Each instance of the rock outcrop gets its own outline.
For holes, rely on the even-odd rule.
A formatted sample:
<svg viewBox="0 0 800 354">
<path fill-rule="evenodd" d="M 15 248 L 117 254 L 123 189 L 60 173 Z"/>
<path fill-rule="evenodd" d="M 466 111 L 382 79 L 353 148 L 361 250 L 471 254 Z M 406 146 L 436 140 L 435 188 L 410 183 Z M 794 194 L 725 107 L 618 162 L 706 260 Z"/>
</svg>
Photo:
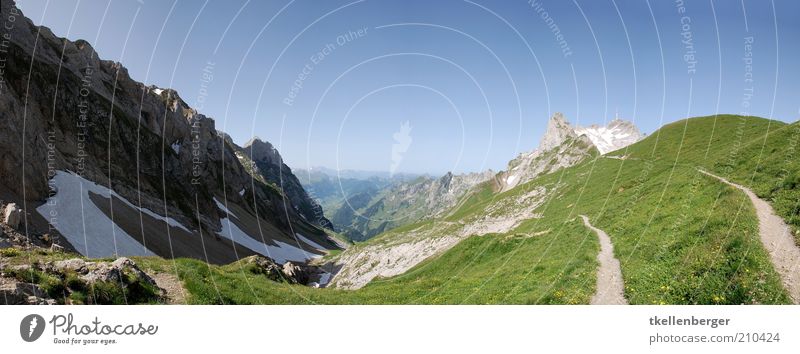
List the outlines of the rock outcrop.
<svg viewBox="0 0 800 354">
<path fill-rule="evenodd" d="M 549 120 L 547 130 L 541 140 L 538 149 L 522 154 L 510 161 L 506 170 L 498 174 L 497 180 L 501 191 L 506 191 L 531 180 L 541 175 L 554 172 L 562 168 L 571 166 L 591 156 L 592 151 L 597 151 L 590 139 L 584 135 L 577 134 L 574 129 L 565 119 L 561 113 L 557 113 Z"/>
<path fill-rule="evenodd" d="M 305 284 L 309 283 L 310 276 L 308 270 L 300 265 L 291 262 L 287 262 L 282 265 L 282 270 L 285 276 L 286 276 L 294 282 L 301 284 Z"/>
<path fill-rule="evenodd" d="M 641 140 L 643 136 L 633 123 L 617 119 L 610 122 L 607 126 L 573 127 L 564 117 L 562 113 L 555 113 L 549 121 L 545 135 L 541 138 L 539 146 L 535 150 L 521 154 L 516 158 L 509 162 L 507 170 L 498 174 L 498 182 L 502 191 L 508 190 L 533 179 L 541 175 L 551 173 L 560 169 L 574 165 L 586 158 L 590 157 L 596 151 L 601 154 L 620 149 Z"/>
<path fill-rule="evenodd" d="M 163 301 L 165 291 L 157 286 L 156 282 L 131 259 L 122 257 L 110 262 L 100 261 L 87 261 L 80 258 L 15 265 L 0 264 L 0 300 L 4 297 L 7 304 L 100 304 L 154 303 Z"/>
<path fill-rule="evenodd" d="M 259 256 L 253 256 L 242 260 L 243 264 L 248 265 L 251 272 L 255 274 L 262 275 L 271 280 L 277 282 L 283 282 L 291 284 L 296 284 L 319 287 L 321 283 L 325 283 L 327 278 L 327 273 L 319 266 L 301 263 L 289 262 L 279 265 L 270 259 Z"/>
<path fill-rule="evenodd" d="M 574 129 L 564 117 L 562 113 L 556 112 L 549 120 L 545 135 L 541 139 L 537 151 L 548 151 L 560 146 L 569 139 L 574 139 L 579 134 L 576 134 Z"/>
<path fill-rule="evenodd" d="M 119 282 L 126 285 L 132 282 L 143 282 L 155 287 L 155 281 L 138 267 L 131 259 L 125 257 L 121 257 L 110 263 L 104 262 L 90 262 L 82 267 L 79 267 L 77 271 L 83 276 L 80 277 L 90 285 L 99 281 L 104 282 Z"/>
<path fill-rule="evenodd" d="M 56 304 L 55 300 L 46 298 L 46 294 L 44 292 L 38 285 L 19 281 L 15 279 L 0 277 L 0 298 L 4 299 L 2 304 L 11 305 L 45 305 Z"/>
<path fill-rule="evenodd" d="M 253 264 L 252 273 L 263 275 L 269 279 L 276 282 L 283 282 L 289 280 L 283 271 L 282 267 L 270 259 L 259 256 L 253 256 L 244 260 L 245 264 Z"/>
<path fill-rule="evenodd" d="M 23 210 L 14 203 L 10 203 L 5 206 L 3 214 L 3 222 L 10 227 L 16 229 L 19 227 L 21 222 L 23 218 Z"/>
<path fill-rule="evenodd" d="M 244 155 L 254 162 L 254 167 L 253 171 L 263 177 L 268 183 L 272 183 L 280 188 L 284 193 L 296 210 L 299 216 L 316 224 L 329 229 L 333 229 L 331 222 L 325 217 L 321 206 L 311 198 L 301 184 L 299 180 L 293 173 L 290 167 L 285 164 L 279 152 L 271 143 L 263 141 L 256 137 L 249 141 L 241 148 L 237 149 L 237 156 Z"/>
</svg>

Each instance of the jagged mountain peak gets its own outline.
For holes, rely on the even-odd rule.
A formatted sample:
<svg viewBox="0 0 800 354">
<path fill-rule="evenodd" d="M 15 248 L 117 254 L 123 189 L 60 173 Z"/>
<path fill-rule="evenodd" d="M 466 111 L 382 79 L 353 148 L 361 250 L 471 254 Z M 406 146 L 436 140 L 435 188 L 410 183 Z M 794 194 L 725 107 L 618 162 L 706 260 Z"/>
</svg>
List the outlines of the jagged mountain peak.
<svg viewBox="0 0 800 354">
<path fill-rule="evenodd" d="M 566 119 L 563 114 L 557 112 L 550 119 L 545 133 L 537 149 L 520 155 L 508 164 L 508 169 L 500 175 L 499 181 L 503 190 L 507 190 L 541 175 L 575 164 L 591 154 L 595 148 L 602 154 L 623 148 L 640 140 L 643 136 L 632 122 L 616 118 L 604 126 L 594 125 L 587 127 L 573 127 Z"/>
<path fill-rule="evenodd" d="M 257 136 L 254 136 L 243 145 L 244 148 L 254 148 L 258 149 L 263 148 L 267 148 L 271 149 L 274 148 L 272 144 L 268 141 L 264 140 Z"/>
<path fill-rule="evenodd" d="M 564 124 L 569 125 L 569 123 L 564 116 L 562 112 L 555 112 L 551 118 L 549 119 L 549 123 L 552 124 Z"/>
<path fill-rule="evenodd" d="M 274 163 L 282 163 L 282 157 L 276 148 L 270 143 L 256 136 L 245 143 L 243 147 L 246 154 L 250 156 L 255 161 L 262 161 Z"/>
<path fill-rule="evenodd" d="M 266 141 L 262 139 L 258 136 L 254 136 L 246 142 L 245 143 L 243 146 L 246 147 L 256 144 L 262 144 L 267 143 Z"/>
<path fill-rule="evenodd" d="M 451 171 L 448 171 L 447 173 L 440 178 L 440 180 L 444 181 L 448 181 L 452 179 L 454 175 Z"/>
<path fill-rule="evenodd" d="M 569 138 L 576 136 L 574 129 L 571 124 L 567 121 L 562 113 L 557 112 L 549 119 L 546 132 L 540 141 L 538 150 L 543 151 L 548 151 L 559 146 L 560 145 Z"/>
<path fill-rule="evenodd" d="M 283 191 L 302 218 L 311 220 L 323 227 L 333 229 L 333 225 L 324 215 L 321 207 L 304 189 L 296 175 L 294 175 L 291 168 L 285 164 L 278 150 L 269 142 L 255 136 L 240 147 L 233 144 L 237 152 L 237 156 L 242 163 L 249 168 L 254 177 L 261 178 L 279 187 Z M 223 139 L 230 139 L 230 137 L 223 137 Z"/>
<path fill-rule="evenodd" d="M 97 58 L 98 56 L 97 52 L 91 44 L 91 43 L 83 39 L 78 39 L 73 43 L 75 47 L 79 52 L 83 53 L 88 57 L 93 57 Z"/>
<path fill-rule="evenodd" d="M 540 141 L 538 148 L 532 151 L 520 154 L 517 158 L 509 162 L 507 170 L 498 174 L 497 180 L 500 185 L 500 189 L 504 191 L 531 180 L 539 176 L 574 164 L 590 155 L 593 148 L 592 142 L 576 133 L 575 129 L 566 119 L 562 113 L 557 112 L 549 119 L 546 132 Z"/>
</svg>

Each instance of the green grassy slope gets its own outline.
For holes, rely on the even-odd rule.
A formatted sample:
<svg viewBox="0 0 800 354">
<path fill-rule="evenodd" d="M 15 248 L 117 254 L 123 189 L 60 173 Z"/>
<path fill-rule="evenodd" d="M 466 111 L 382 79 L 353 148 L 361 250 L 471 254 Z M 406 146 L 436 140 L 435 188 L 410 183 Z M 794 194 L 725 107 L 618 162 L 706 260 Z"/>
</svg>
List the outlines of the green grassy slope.
<svg viewBox="0 0 800 354">
<path fill-rule="evenodd" d="M 734 182 L 748 186 L 761 198 L 769 201 L 777 213 L 792 227 L 796 242 L 800 246 L 800 160 L 797 155 L 797 151 L 800 147 L 800 124 L 796 123 L 789 125 L 773 122 L 769 133 L 761 137 L 750 141 L 742 146 L 738 150 L 732 149 L 725 155 L 720 157 L 709 169 L 727 176 Z"/>
<path fill-rule="evenodd" d="M 780 129 L 785 124 L 753 117 L 720 116 L 689 119 L 671 124 L 624 152 L 630 157 L 626 160 L 598 160 L 592 186 L 577 208 L 593 217 L 595 224 L 609 232 L 615 244 L 615 252 L 621 263 L 626 286 L 625 294 L 631 303 L 786 303 L 788 299 L 758 238 L 758 223 L 749 200 L 741 193 L 697 172 L 698 168 L 716 170 L 712 167 L 727 156 L 764 139 L 767 129 Z M 747 171 L 749 164 L 742 161 L 733 165 L 730 171 Z"/>
<path fill-rule="evenodd" d="M 549 201 L 539 208 L 542 218 L 529 220 L 509 234 L 473 236 L 440 256 L 424 262 L 405 274 L 388 279 L 376 280 L 360 290 L 313 289 L 269 282 L 250 274 L 234 265 L 218 268 L 193 261 L 179 261 L 194 302 L 257 303 L 587 303 L 594 290 L 597 246 L 595 235 L 586 230 L 575 217 L 581 214 L 589 215 L 593 223 L 610 234 L 622 267 L 626 296 L 632 304 L 787 303 L 788 298 L 758 239 L 756 218 L 751 205 L 743 194 L 697 172 L 698 168 L 708 169 L 755 188 L 761 194 L 788 205 L 796 185 L 782 182 L 797 176 L 797 162 L 782 162 L 790 153 L 789 140 L 797 136 L 797 126 L 752 117 L 720 116 L 689 119 L 670 124 L 640 142 L 612 155 L 628 155 L 626 160 L 599 158 L 540 178 L 500 195 L 492 194 L 487 185 L 447 218 L 451 222 L 482 211 L 499 199 L 516 197 L 536 186 L 559 186 Z M 756 169 L 754 161 L 767 135 L 763 167 Z M 772 177 L 776 168 L 786 168 L 785 178 Z M 787 215 L 791 208 L 777 208 Z"/>
</svg>

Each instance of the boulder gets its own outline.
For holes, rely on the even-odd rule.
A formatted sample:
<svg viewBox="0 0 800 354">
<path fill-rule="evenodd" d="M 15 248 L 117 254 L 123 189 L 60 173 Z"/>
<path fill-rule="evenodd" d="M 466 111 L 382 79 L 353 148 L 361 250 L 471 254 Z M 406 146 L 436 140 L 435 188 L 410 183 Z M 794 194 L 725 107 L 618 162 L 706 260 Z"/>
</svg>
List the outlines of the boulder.
<svg viewBox="0 0 800 354">
<path fill-rule="evenodd" d="M 269 279 L 278 282 L 288 282 L 292 284 L 297 284 L 306 285 L 312 287 L 321 287 L 318 280 L 323 272 L 319 267 L 301 263 L 287 262 L 281 266 L 276 263 L 272 260 L 268 258 L 260 256 L 251 256 L 244 260 L 246 263 L 254 265 L 252 272 L 258 274 L 263 274 Z"/>
<path fill-rule="evenodd" d="M 54 269 L 63 273 L 65 271 L 70 271 L 77 272 L 82 274 L 86 274 L 87 272 L 86 262 L 84 260 L 77 258 L 72 259 L 54 262 L 53 265 Z"/>
<path fill-rule="evenodd" d="M 81 279 L 90 284 L 98 282 L 111 282 L 118 283 L 121 279 L 121 274 L 119 270 L 112 267 L 107 263 L 103 262 L 98 264 L 94 267 L 89 269 L 85 274 L 81 276 Z"/>
<path fill-rule="evenodd" d="M 163 295 L 163 289 L 157 286 L 154 280 L 137 266 L 132 260 L 123 257 L 111 262 L 87 262 L 81 259 L 77 258 L 45 263 L 34 262 L 30 265 L 7 266 L 0 263 L 0 269 L 9 270 L 6 274 L 0 273 L 0 304 L 24 304 L 43 305 L 56 304 L 57 300 L 49 298 L 39 285 L 21 282 L 20 280 L 9 275 L 22 274 L 27 271 L 37 270 L 47 275 L 64 279 L 67 272 L 77 272 L 85 285 L 94 285 L 99 282 L 105 282 L 112 286 L 123 289 L 133 289 L 126 293 L 126 302 L 137 303 L 150 303 L 160 300 Z M 97 297 L 93 294 L 90 300 L 93 303 L 119 303 L 120 299 L 114 299 L 112 295 L 101 295 Z M 149 283 L 153 288 L 144 286 Z M 64 299 L 68 304 L 71 300 Z M 67 288 L 68 292 L 75 291 Z"/>
<path fill-rule="evenodd" d="M 139 281 L 143 281 L 152 285 L 156 285 L 155 279 L 153 279 L 136 265 L 134 261 L 126 257 L 121 257 L 111 263 L 111 267 L 118 269 L 123 273 L 129 275 L 133 275 L 135 279 L 138 279 Z"/>
<path fill-rule="evenodd" d="M 131 259 L 125 257 L 121 257 L 111 263 L 104 262 L 94 263 L 87 262 L 83 264 L 87 269 L 81 278 L 89 284 L 94 283 L 99 281 L 104 282 L 115 282 L 132 283 L 138 281 L 142 281 L 155 286 L 155 281 L 138 267 Z M 122 276 L 127 274 L 127 278 Z M 76 261 L 75 265 L 79 264 Z"/>
<path fill-rule="evenodd" d="M 15 229 L 17 228 L 22 220 L 23 216 L 23 210 L 14 203 L 10 203 L 5 206 L 3 217 L 3 222 L 9 226 Z"/>
<path fill-rule="evenodd" d="M 56 300 L 52 299 L 39 297 L 35 296 L 28 296 L 26 303 L 30 305 L 55 305 L 57 304 Z"/>
<path fill-rule="evenodd" d="M 282 268 L 284 275 L 288 277 L 294 283 L 303 284 L 307 284 L 309 280 L 309 274 L 308 270 L 305 266 L 301 264 L 297 264 L 290 262 L 286 262 Z"/>
<path fill-rule="evenodd" d="M 257 274 L 262 274 L 272 281 L 281 282 L 289 280 L 284 274 L 280 266 L 274 262 L 270 259 L 260 256 L 251 256 L 245 261 L 254 265 L 253 272 Z"/>
<path fill-rule="evenodd" d="M 22 265 L 16 265 L 11 267 L 10 269 L 16 273 L 27 272 L 31 271 L 32 268 L 31 265 L 24 264 Z"/>
<path fill-rule="evenodd" d="M 8 278 L 0 278 L 0 297 L 4 304 L 12 305 L 29 304 L 33 301 L 38 304 L 38 299 L 42 299 L 44 297 L 44 293 L 38 285 L 20 282 L 14 279 Z"/>
</svg>

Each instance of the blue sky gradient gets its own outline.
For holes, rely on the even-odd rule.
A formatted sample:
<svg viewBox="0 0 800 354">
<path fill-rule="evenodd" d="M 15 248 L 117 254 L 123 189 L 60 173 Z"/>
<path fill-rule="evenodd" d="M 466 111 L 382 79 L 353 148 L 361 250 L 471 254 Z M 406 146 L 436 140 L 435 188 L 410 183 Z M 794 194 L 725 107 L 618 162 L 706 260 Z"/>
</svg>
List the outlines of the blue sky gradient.
<svg viewBox="0 0 800 354">
<path fill-rule="evenodd" d="M 16 3 L 35 23 L 49 26 L 57 35 L 91 42 L 103 58 L 122 62 L 136 81 L 176 89 L 187 102 L 217 120 L 217 126 L 241 143 L 255 135 L 274 143 L 291 167 L 321 166 L 386 171 L 392 166 L 393 134 L 408 120 L 411 140 L 397 172 L 432 173 L 501 170 L 516 154 L 535 148 L 552 112 L 563 112 L 571 122 L 586 125 L 612 120 L 617 112 L 649 133 L 666 123 L 687 117 L 723 113 L 745 113 L 787 121 L 797 121 L 800 107 L 800 87 L 798 1 L 658 1 L 654 0 L 498 1 L 479 0 L 249 1 L 243 0 L 179 1 L 21 0 Z M 204 82 L 204 71 L 213 74 L 211 82 Z M 752 52 L 752 64 L 743 59 Z"/>
</svg>

